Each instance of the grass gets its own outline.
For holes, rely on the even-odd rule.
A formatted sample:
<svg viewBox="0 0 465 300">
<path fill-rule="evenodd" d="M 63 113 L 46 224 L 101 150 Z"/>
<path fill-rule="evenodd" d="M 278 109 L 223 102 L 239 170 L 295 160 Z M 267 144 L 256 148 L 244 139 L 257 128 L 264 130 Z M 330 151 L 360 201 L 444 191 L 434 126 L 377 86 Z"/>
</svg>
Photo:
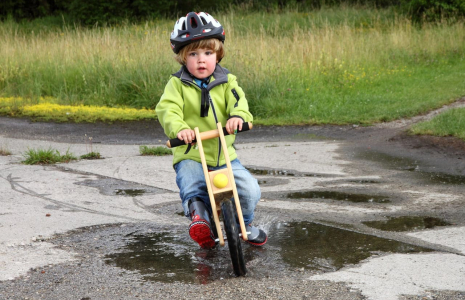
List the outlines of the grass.
<svg viewBox="0 0 465 300">
<path fill-rule="evenodd" d="M 172 155 L 172 150 L 165 147 L 161 146 L 152 147 L 143 145 L 139 147 L 140 153 L 141 155 L 146 156 L 157 156 Z"/>
<path fill-rule="evenodd" d="M 239 83 L 246 93 L 255 124 L 274 125 L 307 124 L 369 124 L 409 117 L 427 112 L 465 96 L 465 21 L 461 20 L 415 25 L 407 18 L 390 9 L 357 8 L 340 6 L 307 12 L 289 10 L 273 13 L 235 11 L 214 15 L 226 28 L 226 56 L 221 64 L 238 77 Z M 35 30 L 28 26 L 7 21 L 0 24 L 0 97 L 14 97 L 30 103 L 13 106 L 0 103 L 0 113 L 25 116 L 41 120 L 73 121 L 77 122 L 98 120 L 111 122 L 117 119 L 132 120 L 157 118 L 153 112 L 170 75 L 179 68 L 168 45 L 168 38 L 175 20 L 156 20 L 140 24 L 123 24 L 118 26 L 101 28 L 77 28 L 70 26 L 38 26 Z"/>
<path fill-rule="evenodd" d="M 25 159 L 21 163 L 28 165 L 44 164 L 67 163 L 73 160 L 78 160 L 75 156 L 67 151 L 64 155 L 60 154 L 58 150 L 50 149 L 28 149 L 23 155 Z"/>
<path fill-rule="evenodd" d="M 428 121 L 416 124 L 411 127 L 409 131 L 411 134 L 422 135 L 449 136 L 453 136 L 465 140 L 465 108 L 454 108 L 456 109 L 451 109 L 439 115 Z"/>
</svg>

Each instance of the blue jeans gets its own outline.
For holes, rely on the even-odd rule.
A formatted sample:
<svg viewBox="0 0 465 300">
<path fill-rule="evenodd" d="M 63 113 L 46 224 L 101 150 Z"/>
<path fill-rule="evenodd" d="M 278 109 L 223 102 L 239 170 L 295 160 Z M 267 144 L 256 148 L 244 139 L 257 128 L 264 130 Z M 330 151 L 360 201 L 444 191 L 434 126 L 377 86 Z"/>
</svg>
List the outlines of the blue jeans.
<svg viewBox="0 0 465 300">
<path fill-rule="evenodd" d="M 189 216 L 188 200 L 195 197 L 202 199 L 211 213 L 211 207 L 204 175 L 201 163 L 191 160 L 183 160 L 173 166 L 176 172 L 176 182 L 180 190 L 180 196 L 186 217 Z M 252 176 L 248 170 L 243 167 L 238 159 L 234 159 L 231 163 L 232 168 L 243 215 L 244 222 L 247 226 L 251 223 L 254 217 L 254 211 L 257 204 L 260 199 L 261 195 L 260 189 L 257 180 Z M 225 169 L 226 165 L 218 167 L 207 167 L 211 170 Z"/>
</svg>

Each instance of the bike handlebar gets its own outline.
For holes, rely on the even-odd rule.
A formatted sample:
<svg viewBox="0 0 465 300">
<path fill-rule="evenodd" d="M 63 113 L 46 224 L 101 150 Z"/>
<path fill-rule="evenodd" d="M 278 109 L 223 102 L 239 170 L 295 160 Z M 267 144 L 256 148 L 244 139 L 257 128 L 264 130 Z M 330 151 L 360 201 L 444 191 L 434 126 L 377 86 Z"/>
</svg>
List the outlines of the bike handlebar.
<svg viewBox="0 0 465 300">
<path fill-rule="evenodd" d="M 200 134 L 201 139 L 204 140 L 219 137 L 219 134 L 217 129 L 216 129 L 208 131 L 202 132 Z M 186 145 L 187 144 L 183 141 L 177 138 L 174 138 L 167 141 L 165 145 L 169 148 L 172 148 L 184 145 Z M 247 131 L 252 129 L 253 125 L 251 122 L 245 122 L 243 123 L 242 124 L 242 130 L 237 133 Z M 226 130 L 225 126 L 224 128 L 223 126 L 223 133 L 225 136 L 230 134 L 226 131 Z M 197 142 L 195 138 L 192 142 L 193 143 Z"/>
</svg>

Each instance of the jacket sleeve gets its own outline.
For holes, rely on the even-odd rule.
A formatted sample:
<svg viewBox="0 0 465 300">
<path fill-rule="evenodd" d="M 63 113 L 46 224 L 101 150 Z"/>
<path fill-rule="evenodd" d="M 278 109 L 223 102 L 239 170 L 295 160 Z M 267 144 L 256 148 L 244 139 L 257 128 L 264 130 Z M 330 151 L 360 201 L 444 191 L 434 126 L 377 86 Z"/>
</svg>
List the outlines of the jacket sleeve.
<svg viewBox="0 0 465 300">
<path fill-rule="evenodd" d="M 164 129 L 165 134 L 171 139 L 176 137 L 178 132 L 184 129 L 191 129 L 184 120 L 184 114 L 183 110 L 184 106 L 184 103 L 181 92 L 181 83 L 179 79 L 175 77 L 171 77 L 166 86 L 164 92 L 161 97 L 156 107 L 156 113 L 159 121 L 161 125 Z"/>
<path fill-rule="evenodd" d="M 227 113 L 229 118 L 234 117 L 238 117 L 242 118 L 246 122 L 253 122 L 253 117 L 249 110 L 248 102 L 242 89 L 238 84 L 235 76 L 231 74 L 228 74 L 228 86 L 226 92 L 225 98 L 227 106 Z"/>
</svg>

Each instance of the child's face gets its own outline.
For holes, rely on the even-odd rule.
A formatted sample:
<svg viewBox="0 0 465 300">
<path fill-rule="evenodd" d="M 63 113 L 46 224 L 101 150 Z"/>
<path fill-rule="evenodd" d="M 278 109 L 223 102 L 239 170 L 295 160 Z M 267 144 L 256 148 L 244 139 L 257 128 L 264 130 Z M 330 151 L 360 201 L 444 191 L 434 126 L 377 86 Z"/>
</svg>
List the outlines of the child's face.
<svg viewBox="0 0 465 300">
<path fill-rule="evenodd" d="M 215 51 L 208 49 L 202 49 L 198 48 L 200 49 L 195 49 L 187 53 L 186 62 L 186 66 L 189 72 L 194 76 L 199 79 L 203 79 L 209 77 L 214 71 L 216 66 L 217 60 L 217 56 Z"/>
</svg>

